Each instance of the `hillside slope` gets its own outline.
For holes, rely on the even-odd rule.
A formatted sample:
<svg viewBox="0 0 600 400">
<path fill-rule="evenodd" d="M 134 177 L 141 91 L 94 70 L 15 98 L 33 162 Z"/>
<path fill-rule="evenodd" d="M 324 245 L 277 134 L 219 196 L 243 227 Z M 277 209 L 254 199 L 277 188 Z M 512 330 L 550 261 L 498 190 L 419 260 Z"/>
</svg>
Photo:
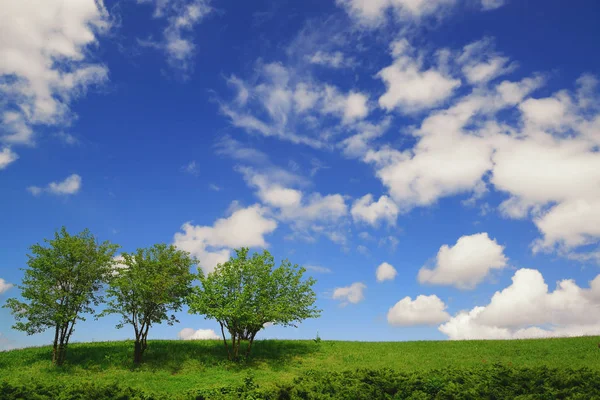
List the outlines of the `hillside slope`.
<svg viewBox="0 0 600 400">
<path fill-rule="evenodd" d="M 70 345 L 66 365 L 58 370 L 50 364 L 51 346 L 39 347 L 0 352 L 0 383 L 21 384 L 39 383 L 46 384 L 67 384 L 91 382 L 99 384 L 117 384 L 154 393 L 183 393 L 187 391 L 241 384 L 250 373 L 261 387 L 269 387 L 276 383 L 289 382 L 306 371 L 335 372 L 365 368 L 371 369 L 390 368 L 399 371 L 414 372 L 448 368 L 475 368 L 499 363 L 512 368 L 542 366 L 578 369 L 586 367 L 600 373 L 600 336 L 575 338 L 502 341 L 431 341 L 407 342 L 349 342 L 323 341 L 319 344 L 309 341 L 264 340 L 256 342 L 251 359 L 247 362 L 237 363 L 227 362 L 222 341 L 150 341 L 143 365 L 135 370 L 132 363 L 133 342 L 113 342 L 77 343 Z"/>
</svg>

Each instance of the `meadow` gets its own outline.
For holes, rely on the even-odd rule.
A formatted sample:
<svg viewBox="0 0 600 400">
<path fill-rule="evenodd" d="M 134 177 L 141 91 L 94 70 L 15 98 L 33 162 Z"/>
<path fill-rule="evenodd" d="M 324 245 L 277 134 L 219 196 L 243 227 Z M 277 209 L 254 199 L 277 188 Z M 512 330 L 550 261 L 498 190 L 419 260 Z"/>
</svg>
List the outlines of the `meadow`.
<svg viewBox="0 0 600 400">
<path fill-rule="evenodd" d="M 264 340 L 255 342 L 250 360 L 236 362 L 228 361 L 222 341 L 188 341 L 150 340 L 143 364 L 135 367 L 132 362 L 133 341 L 81 343 L 70 344 L 66 364 L 60 368 L 51 364 L 51 346 L 45 346 L 0 352 L 0 398 L 27 398 L 27 388 L 36 387 L 39 393 L 49 388 L 83 387 L 87 391 L 100 387 L 128 388 L 140 398 L 260 398 L 261 394 L 268 398 L 340 398 L 353 395 L 339 392 L 361 384 L 361 393 L 379 385 L 367 398 L 457 398 L 439 395 L 447 385 L 473 385 L 468 381 L 481 382 L 489 380 L 480 390 L 495 390 L 494 384 L 504 391 L 517 380 L 530 382 L 549 392 L 538 397 L 518 397 L 523 398 L 594 398 L 596 392 L 600 397 L 600 337 L 538 339 L 503 341 L 427 341 L 405 342 L 368 342 Z M 380 388 L 390 383 L 380 382 L 382 376 L 389 381 L 412 380 L 412 388 L 423 386 L 422 395 L 415 397 L 397 388 Z M 294 395 L 290 395 L 293 385 L 308 387 Z M 570 395 L 552 397 L 552 390 L 560 390 Z M 123 393 L 120 398 L 138 398 Z M 509 398 L 491 394 L 488 398 Z M 17 397 L 19 387 L 25 395 Z M 570 383 L 562 381 L 576 379 Z"/>
</svg>

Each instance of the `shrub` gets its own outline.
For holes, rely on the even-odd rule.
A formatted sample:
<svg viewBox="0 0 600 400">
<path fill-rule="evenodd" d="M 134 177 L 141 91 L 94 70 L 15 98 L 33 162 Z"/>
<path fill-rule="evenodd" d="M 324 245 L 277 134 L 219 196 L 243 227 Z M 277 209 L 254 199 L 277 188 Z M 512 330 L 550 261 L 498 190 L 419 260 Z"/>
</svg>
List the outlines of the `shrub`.
<svg viewBox="0 0 600 400">
<path fill-rule="evenodd" d="M 424 372 L 402 372 L 389 369 L 370 370 L 366 369 L 327 373 L 310 369 L 289 383 L 277 383 L 274 388 L 260 388 L 251 375 L 247 376 L 242 385 L 190 391 L 186 393 L 169 395 L 145 393 L 134 389 L 121 387 L 115 384 L 102 386 L 94 383 L 75 383 L 69 386 L 36 384 L 22 385 L 13 385 L 6 382 L 0 384 L 0 399 L 7 400 L 25 399 L 40 400 L 92 399 L 101 400 L 115 399 L 120 400 L 181 400 L 185 399 L 210 400 L 240 399 L 247 400 L 290 400 L 303 399 L 308 400 L 343 399 L 386 400 L 399 399 L 422 400 L 474 400 L 483 399 L 550 400 L 557 399 L 586 400 L 600 400 L 600 372 L 585 368 L 576 370 L 549 368 L 544 366 L 532 368 L 516 368 L 497 364 L 478 368 L 464 369 L 449 368 Z"/>
</svg>

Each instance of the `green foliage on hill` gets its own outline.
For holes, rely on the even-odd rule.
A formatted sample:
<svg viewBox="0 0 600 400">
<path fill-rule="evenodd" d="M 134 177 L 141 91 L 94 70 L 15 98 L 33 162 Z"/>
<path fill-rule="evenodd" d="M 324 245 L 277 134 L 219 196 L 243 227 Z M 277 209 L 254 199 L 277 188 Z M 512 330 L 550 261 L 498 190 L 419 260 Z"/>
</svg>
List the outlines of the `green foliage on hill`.
<svg viewBox="0 0 600 400">
<path fill-rule="evenodd" d="M 220 341 L 151 341 L 144 364 L 135 367 L 131 360 L 132 341 L 72 344 L 69 357 L 62 368 L 53 367 L 48 356 L 52 347 L 42 347 L 0 352 L 0 399 L 69 399 L 73 398 L 116 399 L 338 399 L 342 398 L 371 399 L 558 399 L 600 399 L 600 337 L 509 341 L 484 341 L 378 342 L 291 341 L 263 340 L 254 342 L 253 355 L 248 361 L 232 362 L 225 359 L 225 350 Z"/>
</svg>

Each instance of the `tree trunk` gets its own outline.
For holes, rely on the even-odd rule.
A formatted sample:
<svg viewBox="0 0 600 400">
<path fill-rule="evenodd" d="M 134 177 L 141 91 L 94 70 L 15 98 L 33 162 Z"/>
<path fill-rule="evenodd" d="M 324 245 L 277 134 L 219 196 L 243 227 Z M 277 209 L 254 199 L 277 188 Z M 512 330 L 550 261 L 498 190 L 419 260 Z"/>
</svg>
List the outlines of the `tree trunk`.
<svg viewBox="0 0 600 400">
<path fill-rule="evenodd" d="M 246 358 L 248 358 L 250 354 L 252 346 L 256 333 L 257 332 L 255 332 L 251 334 L 249 338 L 249 341 L 246 353 Z"/>
<path fill-rule="evenodd" d="M 141 364 L 143 351 L 142 344 L 138 338 L 136 338 L 134 348 L 134 363 L 137 365 Z"/>
<path fill-rule="evenodd" d="M 224 343 L 228 356 L 228 360 L 231 360 L 231 356 L 227 342 L 224 331 L 223 323 L 219 321 L 223 338 Z"/>
<path fill-rule="evenodd" d="M 53 345 L 52 358 L 52 363 L 53 365 L 57 365 L 58 363 L 58 343 L 56 342 L 55 341 Z"/>
<path fill-rule="evenodd" d="M 239 335 L 237 338 L 237 342 L 235 350 L 235 359 L 238 360 L 239 358 L 239 351 L 241 343 L 241 338 Z"/>
<path fill-rule="evenodd" d="M 53 343 L 52 362 L 52 364 L 56 365 L 57 364 L 58 356 L 58 348 L 59 330 L 59 326 L 57 325 L 55 329 L 55 335 Z"/>
<path fill-rule="evenodd" d="M 63 365 L 66 358 L 66 354 L 67 346 L 63 343 L 59 343 L 57 351 L 57 354 L 56 365 L 61 366 Z"/>
</svg>

